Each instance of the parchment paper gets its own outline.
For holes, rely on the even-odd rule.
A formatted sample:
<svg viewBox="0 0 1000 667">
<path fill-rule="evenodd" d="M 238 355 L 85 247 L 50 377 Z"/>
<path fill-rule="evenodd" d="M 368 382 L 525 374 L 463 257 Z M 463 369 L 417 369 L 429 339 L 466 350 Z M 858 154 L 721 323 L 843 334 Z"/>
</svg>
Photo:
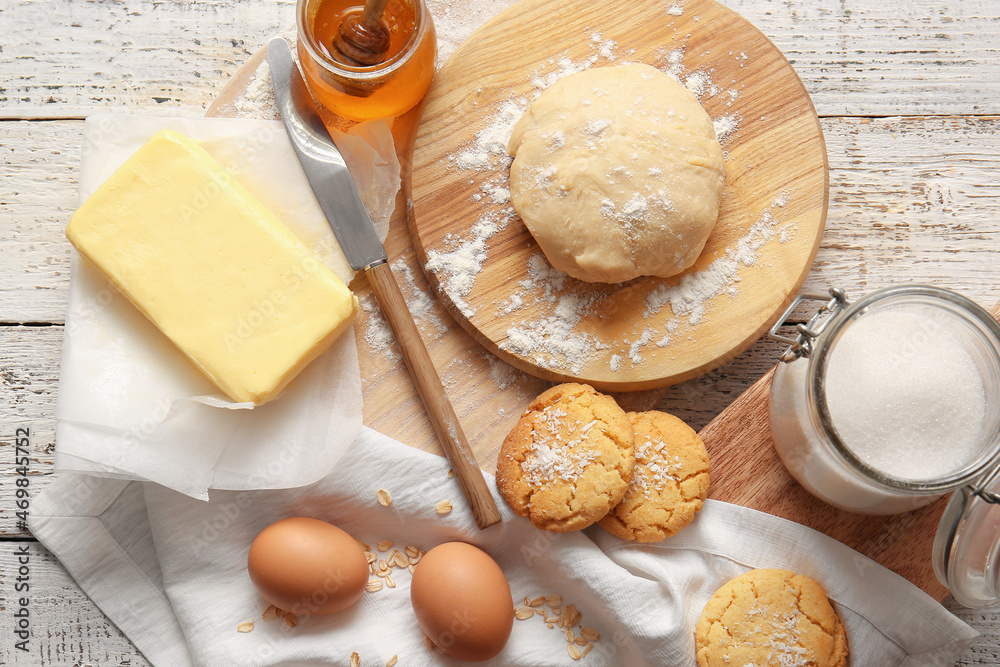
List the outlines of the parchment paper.
<svg viewBox="0 0 1000 667">
<path fill-rule="evenodd" d="M 209 489 L 260 489 L 298 487 L 315 481 L 329 472 L 360 430 L 362 415 L 360 372 L 353 330 L 348 330 L 328 351 L 305 369 L 278 398 L 260 407 L 230 401 L 169 340 L 122 296 L 98 271 L 74 252 L 57 408 L 56 469 L 155 482 L 190 496 L 207 500 Z M 354 277 L 315 199 L 280 122 L 236 119 L 186 119 L 97 113 L 86 121 L 79 190 L 81 203 L 155 132 L 170 127 L 198 141 L 271 210 L 347 283 Z M 342 148 L 384 238 L 400 178 L 388 126 L 381 121 L 359 129 Z"/>
</svg>

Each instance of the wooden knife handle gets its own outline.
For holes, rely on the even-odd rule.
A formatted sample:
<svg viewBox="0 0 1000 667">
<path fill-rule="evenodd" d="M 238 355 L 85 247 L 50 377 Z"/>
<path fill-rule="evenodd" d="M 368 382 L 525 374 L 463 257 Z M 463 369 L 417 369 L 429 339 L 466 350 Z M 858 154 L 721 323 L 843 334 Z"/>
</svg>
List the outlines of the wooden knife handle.
<svg viewBox="0 0 1000 667">
<path fill-rule="evenodd" d="M 478 527 L 482 529 L 499 522 L 501 516 L 453 408 L 446 395 L 442 384 L 388 263 L 382 263 L 365 271 L 385 317 L 389 323 L 415 386 L 429 416 L 433 427 L 452 465 L 463 492 L 472 510 Z"/>
</svg>

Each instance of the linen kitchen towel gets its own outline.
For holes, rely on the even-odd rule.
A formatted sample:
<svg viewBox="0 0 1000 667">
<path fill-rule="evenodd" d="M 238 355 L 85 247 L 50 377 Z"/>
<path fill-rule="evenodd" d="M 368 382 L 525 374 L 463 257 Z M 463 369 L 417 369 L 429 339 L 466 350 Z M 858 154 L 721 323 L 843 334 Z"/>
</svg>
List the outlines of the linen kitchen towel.
<svg viewBox="0 0 1000 667">
<path fill-rule="evenodd" d="M 365 427 L 334 471 L 310 486 L 281 490 L 212 491 L 208 503 L 155 484 L 62 473 L 33 501 L 29 528 L 63 563 L 82 588 L 155 665 L 345 665 L 356 651 L 364 664 L 383 665 L 395 654 L 400 665 L 461 665 L 427 645 L 410 608 L 408 570 L 393 570 L 395 587 L 367 593 L 352 608 L 327 616 L 271 617 L 247 576 L 246 559 L 251 540 L 266 526 L 287 516 L 309 516 L 329 521 L 373 547 L 382 539 L 427 550 L 445 541 L 467 541 L 484 549 L 499 563 L 509 581 L 515 605 L 540 595 L 557 594 L 582 613 L 581 624 L 600 633 L 583 662 L 571 659 L 562 628 L 550 629 L 539 615 L 516 621 L 507 648 L 487 665 L 658 665 L 674 667 L 695 665 L 694 629 L 705 602 L 726 581 L 752 567 L 789 568 L 820 581 L 835 603 L 847 629 L 852 665 L 953 665 L 977 634 L 909 582 L 831 538 L 792 522 L 738 506 L 709 500 L 694 522 L 673 538 L 647 546 L 623 541 L 594 526 L 580 533 L 556 534 L 537 529 L 500 502 L 503 523 L 479 531 L 444 458 L 413 449 Z M 451 500 L 455 509 L 442 516 L 434 508 L 440 500 Z M 392 494 L 388 507 L 377 500 L 380 488 Z"/>
</svg>

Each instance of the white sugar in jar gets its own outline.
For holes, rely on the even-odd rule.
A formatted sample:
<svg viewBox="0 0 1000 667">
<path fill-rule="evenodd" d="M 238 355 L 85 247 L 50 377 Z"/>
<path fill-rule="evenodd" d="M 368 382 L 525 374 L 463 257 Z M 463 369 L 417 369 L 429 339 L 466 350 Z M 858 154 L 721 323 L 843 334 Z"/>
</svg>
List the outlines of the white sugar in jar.
<svg viewBox="0 0 1000 667">
<path fill-rule="evenodd" d="M 928 286 L 908 285 L 880 290 L 849 304 L 841 291 L 831 290 L 832 298 L 801 296 L 771 331 L 772 337 L 791 343 L 773 375 L 770 397 L 770 423 L 775 446 L 789 472 L 811 493 L 842 510 L 872 514 L 893 514 L 915 509 L 950 491 L 972 484 L 1000 462 L 1000 325 L 981 307 L 954 292 Z M 798 336 L 790 339 L 777 333 L 802 299 L 818 299 L 827 302 L 808 324 L 798 326 Z"/>
</svg>

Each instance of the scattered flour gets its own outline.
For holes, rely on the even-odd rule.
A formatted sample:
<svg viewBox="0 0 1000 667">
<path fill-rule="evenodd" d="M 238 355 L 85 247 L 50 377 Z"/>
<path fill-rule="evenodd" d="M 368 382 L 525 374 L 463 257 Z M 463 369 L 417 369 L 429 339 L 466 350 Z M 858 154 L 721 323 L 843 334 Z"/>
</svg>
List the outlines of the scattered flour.
<svg viewBox="0 0 1000 667">
<path fill-rule="evenodd" d="M 617 43 L 613 40 L 607 39 L 609 40 L 603 39 L 601 33 L 594 32 L 590 34 L 591 41 L 595 46 L 597 55 L 604 59 L 611 60 L 616 56 L 615 51 L 617 47 Z"/>
<path fill-rule="evenodd" d="M 725 143 L 736 130 L 739 124 L 739 120 L 737 114 L 732 114 L 714 120 L 713 124 L 716 136 L 720 143 Z"/>
<path fill-rule="evenodd" d="M 631 343 L 629 350 L 629 357 L 634 365 L 639 365 L 643 359 L 640 352 L 642 348 L 650 342 L 655 335 L 653 329 L 647 327 L 642 333 L 637 341 Z"/>
<path fill-rule="evenodd" d="M 425 0 L 434 21 L 438 38 L 438 49 L 437 60 L 439 68 L 455 50 L 460 45 L 471 35 L 473 31 L 501 11 L 514 4 L 514 0 L 478 0 L 471 2 L 464 0 Z"/>
<path fill-rule="evenodd" d="M 721 89 L 713 83 L 711 78 L 708 74 L 701 72 L 694 72 L 686 77 L 684 81 L 685 87 L 698 97 L 709 96 L 713 96 L 721 92 Z"/>
<path fill-rule="evenodd" d="M 595 52 L 582 62 L 575 62 L 566 56 L 556 59 L 549 59 L 548 64 L 553 68 L 543 74 L 536 72 L 531 78 L 531 85 L 539 92 L 546 89 L 565 76 L 588 69 L 598 64 L 603 60 L 608 64 L 617 57 L 617 44 L 614 40 L 604 39 L 600 33 L 592 32 L 590 36 L 590 42 Z"/>
<path fill-rule="evenodd" d="M 233 107 L 240 117 L 279 120 L 280 116 L 275 97 L 269 67 L 263 63 L 254 73 L 248 83 L 244 94 L 236 98 L 233 103 Z"/>
<path fill-rule="evenodd" d="M 487 258 L 487 242 L 501 227 L 494 215 L 487 213 L 477 221 L 472 230 L 473 234 L 471 238 L 461 243 L 456 249 L 449 252 L 429 251 L 425 269 L 430 272 L 442 274 L 447 277 L 444 288 L 464 316 L 471 319 L 477 310 L 469 304 L 466 299 L 473 289 L 476 278 Z"/>
<path fill-rule="evenodd" d="M 490 376 L 498 388 L 502 390 L 507 388 L 513 385 L 523 378 L 523 374 L 512 366 L 489 353 L 487 357 L 490 367 Z"/>
<path fill-rule="evenodd" d="M 253 73 L 243 93 L 233 100 L 232 107 L 237 116 L 241 118 L 247 118 L 273 120 L 280 120 L 280 115 L 274 94 L 270 71 L 266 58 L 263 58 Z M 285 39 L 290 45 L 293 59 L 298 60 L 296 45 L 296 28 L 293 26 L 276 35 Z"/>
<path fill-rule="evenodd" d="M 669 304 L 675 316 L 686 316 L 690 326 L 696 326 L 704 319 L 706 306 L 710 300 L 723 294 L 737 295 L 736 285 L 741 267 L 748 267 L 755 264 L 760 249 L 769 241 L 775 238 L 788 238 L 789 224 L 782 224 L 773 216 L 771 208 L 763 209 L 758 219 L 742 237 L 720 257 L 703 270 L 683 276 L 676 286 L 661 285 L 647 294 L 645 318 L 660 312 L 665 305 Z"/>
<path fill-rule="evenodd" d="M 408 308 L 415 319 L 433 325 L 436 330 L 440 332 L 446 331 L 446 327 L 434 310 L 434 301 L 430 294 L 418 286 L 412 269 L 402 257 L 392 261 L 391 267 L 402 289 Z"/>
<path fill-rule="evenodd" d="M 507 151 L 507 146 L 513 127 L 525 112 L 527 105 L 524 101 L 511 100 L 504 103 L 485 128 L 477 133 L 473 145 L 465 149 L 453 158 L 455 166 L 461 169 L 468 169 L 482 171 L 507 168 L 512 160 Z"/>
<path fill-rule="evenodd" d="M 392 262 L 391 267 L 399 283 L 407 305 L 416 322 L 429 326 L 439 332 L 445 331 L 446 327 L 434 309 L 434 302 L 430 294 L 419 287 L 416 283 L 412 268 L 400 257 Z M 369 294 L 359 297 L 359 304 L 368 316 L 365 327 L 364 338 L 371 351 L 382 354 L 395 363 L 402 361 L 392 330 L 385 318 L 374 296 Z"/>
<path fill-rule="evenodd" d="M 501 314 L 508 315 L 524 306 L 524 299 L 522 295 L 518 293 L 514 293 L 500 304 L 500 310 Z"/>
<path fill-rule="evenodd" d="M 361 307 L 368 315 L 364 338 L 370 350 L 375 353 L 381 353 L 394 363 L 401 363 L 402 359 L 395 342 L 393 333 L 374 297 L 370 294 L 359 297 L 359 303 Z"/>
<path fill-rule="evenodd" d="M 543 317 L 511 327 L 507 331 L 507 339 L 500 345 L 501 349 L 531 359 L 538 365 L 549 368 L 563 368 L 577 375 L 581 372 L 584 365 L 593 355 L 597 341 L 592 335 L 577 331 L 576 327 L 584 316 L 580 298 L 575 295 L 565 295 L 559 299 L 552 315 Z"/>
<path fill-rule="evenodd" d="M 689 71 L 682 62 L 686 52 L 684 47 L 662 48 L 656 53 L 662 64 L 660 69 L 683 84 L 690 91 L 704 102 L 705 98 L 712 98 L 724 92 L 726 96 L 727 105 L 731 106 L 739 98 L 739 90 L 735 88 L 729 88 L 724 91 L 720 86 L 713 81 L 710 71 Z M 734 116 L 729 132 L 736 131 L 738 123 L 738 118 Z"/>
</svg>

